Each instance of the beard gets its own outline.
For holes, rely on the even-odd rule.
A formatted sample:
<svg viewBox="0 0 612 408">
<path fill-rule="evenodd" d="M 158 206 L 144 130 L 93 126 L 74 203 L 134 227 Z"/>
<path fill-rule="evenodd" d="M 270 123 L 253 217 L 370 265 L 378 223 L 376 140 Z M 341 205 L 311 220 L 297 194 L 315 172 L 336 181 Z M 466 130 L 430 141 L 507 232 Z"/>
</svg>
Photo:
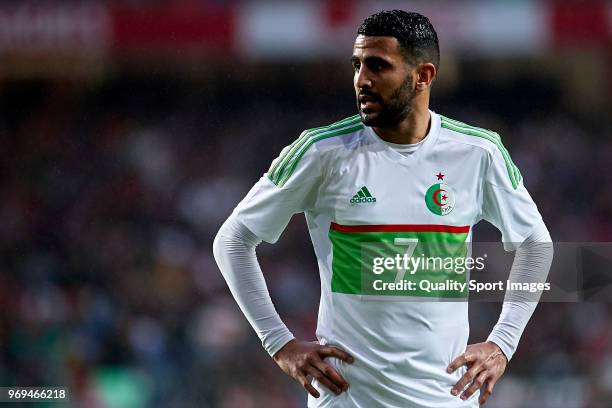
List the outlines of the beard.
<svg viewBox="0 0 612 408">
<path fill-rule="evenodd" d="M 365 91 L 364 94 L 370 95 L 375 98 L 380 106 L 380 110 L 369 113 L 364 113 L 361 109 L 359 100 L 357 100 L 358 110 L 363 124 L 370 127 L 385 128 L 395 127 L 405 119 L 409 115 L 412 110 L 412 103 L 417 91 L 412 89 L 412 83 L 409 75 L 399 88 L 395 90 L 389 98 L 385 100 L 380 96 Z"/>
</svg>

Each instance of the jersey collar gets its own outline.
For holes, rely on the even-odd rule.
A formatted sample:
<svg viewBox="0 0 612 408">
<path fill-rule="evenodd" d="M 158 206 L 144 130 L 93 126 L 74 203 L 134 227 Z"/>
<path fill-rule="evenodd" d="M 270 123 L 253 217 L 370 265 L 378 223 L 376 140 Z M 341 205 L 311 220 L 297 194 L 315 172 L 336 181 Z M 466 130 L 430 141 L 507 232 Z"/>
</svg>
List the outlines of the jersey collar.
<svg viewBox="0 0 612 408">
<path fill-rule="evenodd" d="M 427 154 L 427 153 L 437 141 L 441 126 L 441 121 L 440 116 L 433 111 L 429 110 L 431 117 L 431 126 L 429 131 L 423 140 L 423 145 L 413 153 L 407 156 L 403 155 L 384 142 L 371 127 L 364 127 L 369 138 L 373 140 L 379 147 L 379 151 L 391 160 L 404 165 L 412 165 L 418 162 L 420 158 Z"/>
</svg>

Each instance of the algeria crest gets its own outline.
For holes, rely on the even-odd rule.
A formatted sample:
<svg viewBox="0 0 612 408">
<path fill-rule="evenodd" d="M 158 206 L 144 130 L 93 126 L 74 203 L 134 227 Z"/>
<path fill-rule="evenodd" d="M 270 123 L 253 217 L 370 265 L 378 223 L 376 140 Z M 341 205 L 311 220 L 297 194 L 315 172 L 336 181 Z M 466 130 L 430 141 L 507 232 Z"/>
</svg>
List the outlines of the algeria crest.
<svg viewBox="0 0 612 408">
<path fill-rule="evenodd" d="M 436 183 L 430 187 L 425 194 L 425 200 L 427 207 L 432 213 L 443 216 L 449 214 L 453 210 L 455 203 L 455 193 L 449 185 L 442 183 Z"/>
</svg>

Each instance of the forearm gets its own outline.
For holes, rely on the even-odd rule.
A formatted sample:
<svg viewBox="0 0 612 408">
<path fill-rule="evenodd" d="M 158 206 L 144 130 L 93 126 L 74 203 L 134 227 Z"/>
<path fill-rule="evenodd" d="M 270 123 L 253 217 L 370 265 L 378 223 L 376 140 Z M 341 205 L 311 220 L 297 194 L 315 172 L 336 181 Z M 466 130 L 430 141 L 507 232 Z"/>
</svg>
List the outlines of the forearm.
<svg viewBox="0 0 612 408">
<path fill-rule="evenodd" d="M 534 292 L 522 291 L 511 291 L 507 290 L 499 319 L 487 340 L 496 343 L 502 350 L 509 361 L 516 349 L 522 333 L 535 309 L 541 295 L 541 291 Z M 544 283 L 547 278 L 553 256 L 552 240 L 543 222 L 534 229 L 531 236 L 526 239 L 517 250 L 509 277 L 510 282 L 533 283 Z"/>
<path fill-rule="evenodd" d="M 258 335 L 266 351 L 272 356 L 294 337 L 278 315 L 271 300 L 264 277 L 256 256 L 255 248 L 262 241 L 256 236 L 233 215 L 223 224 L 214 240 L 213 249 L 215 259 L 228 285 L 233 296 L 247 319 Z"/>
</svg>

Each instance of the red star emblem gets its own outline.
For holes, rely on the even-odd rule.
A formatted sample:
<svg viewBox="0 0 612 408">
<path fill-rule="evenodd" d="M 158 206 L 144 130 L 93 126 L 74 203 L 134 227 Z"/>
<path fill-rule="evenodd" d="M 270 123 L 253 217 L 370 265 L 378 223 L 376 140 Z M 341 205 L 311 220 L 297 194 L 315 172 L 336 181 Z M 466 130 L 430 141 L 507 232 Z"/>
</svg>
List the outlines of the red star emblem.
<svg viewBox="0 0 612 408">
<path fill-rule="evenodd" d="M 443 180 L 445 175 L 440 172 L 436 175 L 437 179 L 438 180 Z"/>
<path fill-rule="evenodd" d="M 445 196 L 444 194 L 442 197 L 443 200 L 446 200 L 447 198 L 446 194 Z"/>
</svg>

